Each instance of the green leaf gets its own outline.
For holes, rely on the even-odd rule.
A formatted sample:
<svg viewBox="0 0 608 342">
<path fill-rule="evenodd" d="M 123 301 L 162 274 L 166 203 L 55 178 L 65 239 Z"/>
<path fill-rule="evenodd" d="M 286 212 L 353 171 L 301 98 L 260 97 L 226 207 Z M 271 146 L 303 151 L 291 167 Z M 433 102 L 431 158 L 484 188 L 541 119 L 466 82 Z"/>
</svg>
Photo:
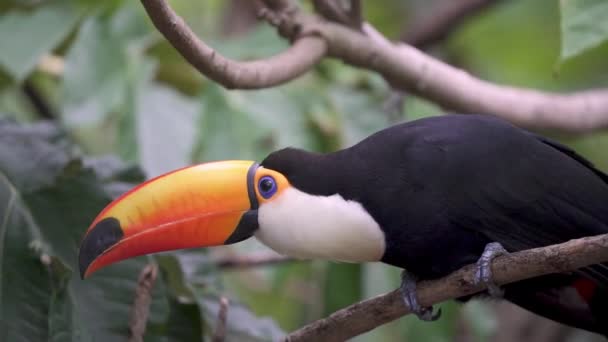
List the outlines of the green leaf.
<svg viewBox="0 0 608 342">
<path fill-rule="evenodd" d="M 86 281 L 80 280 L 77 274 L 77 248 L 84 232 L 95 216 L 110 200 L 102 180 L 93 170 L 84 168 L 81 160 L 72 155 L 72 148 L 57 134 L 58 130 L 48 123 L 31 126 L 18 126 L 5 120 L 0 122 L 0 264 L 2 274 L 0 285 L 0 313 L 2 340 L 11 341 L 63 340 L 78 341 L 107 341 L 124 340 L 127 335 L 130 310 L 139 272 L 146 263 L 146 258 L 128 260 L 102 270 Z M 150 317 L 150 324 L 164 325 L 168 318 L 169 304 L 161 286 L 156 286 L 151 303 L 154 310 Z M 104 178 L 108 181 L 120 178 L 119 173 L 109 170 Z M 38 161 L 37 168 L 31 167 L 33 157 Z"/>
<path fill-rule="evenodd" d="M 188 275 L 184 274 L 184 266 L 180 253 L 199 256 L 193 260 L 201 261 L 202 253 L 192 253 L 185 251 L 170 255 L 158 255 L 156 259 L 162 271 L 164 284 L 170 297 L 170 314 L 165 334 L 170 337 L 170 341 L 201 341 L 203 337 L 204 327 L 204 322 L 201 310 L 195 298 L 195 294 L 190 285 Z"/>
<path fill-rule="evenodd" d="M 184 341 L 198 340 L 198 335 L 202 330 L 207 335 L 211 335 L 216 326 L 219 307 L 219 297 L 215 289 L 219 287 L 217 275 L 214 268 L 209 266 L 209 259 L 205 251 L 199 250 L 185 250 L 169 255 L 156 256 L 163 273 L 166 285 L 172 297 L 180 307 L 179 311 L 171 311 L 175 325 L 167 331 L 173 340 L 177 340 L 179 336 Z M 275 341 L 286 335 L 271 318 L 258 318 L 247 308 L 232 299 L 228 309 L 227 328 L 227 341 Z M 191 323 L 198 319 L 199 323 L 204 321 L 206 329 L 198 329 Z M 187 311 L 190 315 L 182 316 Z"/>
<path fill-rule="evenodd" d="M 256 149 L 256 142 L 266 132 L 258 130 L 256 122 L 248 118 L 247 114 L 230 102 L 228 97 L 222 89 L 215 85 L 210 85 L 202 97 L 203 108 L 199 123 L 199 134 L 194 152 L 194 159 L 204 161 L 231 159 L 253 159 L 260 154 Z"/>
<path fill-rule="evenodd" d="M 40 253 L 36 253 L 30 246 L 31 242 L 38 239 L 39 231 L 23 204 L 16 188 L 9 181 L 4 174 L 0 173 L 0 272 L 3 276 L 0 280 L 0 338 L 4 341 L 42 341 L 47 339 L 48 333 L 47 318 L 52 286 L 46 269 L 40 259 Z"/>
<path fill-rule="evenodd" d="M 50 1 L 30 12 L 15 10 L 0 16 L 0 52 L 0 65 L 19 82 L 26 78 L 35 67 L 41 57 L 56 47 L 69 33 L 80 17 L 81 13 L 71 2 L 63 1 Z"/>
<path fill-rule="evenodd" d="M 105 117 L 110 112 L 123 109 L 133 92 L 129 92 L 129 85 L 136 83 L 141 69 L 148 71 L 143 53 L 143 49 L 149 44 L 153 42 L 150 38 L 150 31 L 143 13 L 131 2 L 127 2 L 110 16 L 97 15 L 88 17 L 81 26 L 77 36 L 66 55 L 63 88 L 64 97 L 63 102 L 64 119 L 69 126 L 79 126 L 96 123 Z"/>
<path fill-rule="evenodd" d="M 0 169 L 11 181 L 15 188 L 27 192 L 52 185 L 54 180 L 71 158 L 69 150 L 54 146 L 51 141 L 61 143 L 61 133 L 57 127 L 45 122 L 24 126 L 13 125 L 7 120 L 0 120 L 0 126 L 2 130 L 0 136 Z"/>
<path fill-rule="evenodd" d="M 151 83 L 141 89 L 137 100 L 135 116 L 136 127 L 135 131 L 138 149 L 138 160 L 148 175 L 155 176 L 189 164 L 196 132 L 195 127 L 195 118 L 200 109 L 199 103 L 178 93 L 173 89 L 155 83 Z"/>
<path fill-rule="evenodd" d="M 277 39 L 276 31 L 270 25 L 259 25 L 244 36 L 233 39 L 216 41 L 212 43 L 222 55 L 229 56 L 234 59 L 243 60 L 265 58 L 279 53 L 288 47 L 288 45 L 285 40 Z"/>
<path fill-rule="evenodd" d="M 608 2 L 604 0 L 560 0 L 561 18 L 561 28 L 562 38 L 561 59 L 564 60 L 571 58 L 603 43 L 608 39 Z"/>
<path fill-rule="evenodd" d="M 329 101 L 341 120 L 343 129 L 342 134 L 342 146 L 348 146 L 357 143 L 371 134 L 389 126 L 389 120 L 388 115 L 381 110 L 382 101 L 367 92 L 341 87 L 333 87 L 328 94 Z"/>
<path fill-rule="evenodd" d="M 309 123 L 308 111 L 315 98 L 302 87 L 289 87 L 250 91 L 227 91 L 214 85 L 205 88 L 202 98 L 203 106 L 202 114 L 200 118 L 198 140 L 195 146 L 193 158 L 200 161 L 216 160 L 229 158 L 261 160 L 274 150 L 288 146 L 292 146 L 306 149 L 316 149 L 316 141 L 312 130 L 308 129 Z"/>
<path fill-rule="evenodd" d="M 64 94 L 63 109 L 66 121 L 70 125 L 77 125 L 88 124 L 99 121 L 108 113 L 123 103 L 127 85 L 127 70 L 128 60 L 120 38 L 112 34 L 108 22 L 101 17 L 97 16 L 88 18 L 82 25 L 75 41 L 66 56 L 63 89 Z"/>
</svg>

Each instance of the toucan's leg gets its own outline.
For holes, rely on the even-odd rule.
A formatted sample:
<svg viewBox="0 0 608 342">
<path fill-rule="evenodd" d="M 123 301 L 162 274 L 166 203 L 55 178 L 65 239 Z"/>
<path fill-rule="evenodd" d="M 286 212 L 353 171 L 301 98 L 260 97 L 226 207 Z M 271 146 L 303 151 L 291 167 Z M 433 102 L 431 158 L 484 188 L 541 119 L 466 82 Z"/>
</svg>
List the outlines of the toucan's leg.
<svg viewBox="0 0 608 342">
<path fill-rule="evenodd" d="M 405 270 L 403 270 L 402 275 L 402 280 L 401 287 L 403 299 L 406 307 L 420 319 L 426 321 L 434 321 L 438 319 L 441 315 L 441 308 L 435 313 L 433 313 L 433 307 L 421 307 L 417 299 L 417 290 L 416 292 L 417 281 L 416 277 L 410 274 Z"/>
<path fill-rule="evenodd" d="M 491 268 L 492 260 L 498 256 L 503 255 L 508 253 L 499 242 L 493 242 L 487 244 L 481 256 L 477 262 L 477 269 L 475 279 L 476 284 L 482 283 L 486 285 L 489 294 L 493 297 L 503 297 L 503 290 L 497 285 L 494 282 Z"/>
</svg>

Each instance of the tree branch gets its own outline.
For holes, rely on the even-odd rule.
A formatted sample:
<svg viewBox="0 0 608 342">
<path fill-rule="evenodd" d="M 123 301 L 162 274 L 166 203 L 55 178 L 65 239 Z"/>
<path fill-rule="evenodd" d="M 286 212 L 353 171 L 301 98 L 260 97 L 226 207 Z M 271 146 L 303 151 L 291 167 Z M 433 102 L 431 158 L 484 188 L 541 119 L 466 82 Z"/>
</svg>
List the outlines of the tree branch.
<svg viewBox="0 0 608 342">
<path fill-rule="evenodd" d="M 589 265 L 608 261 L 608 234 L 578 239 L 556 245 L 522 251 L 498 257 L 493 261 L 492 268 L 494 279 L 497 284 L 502 285 L 530 278 L 552 273 L 568 272 Z M 343 341 L 373 329 L 378 326 L 396 319 L 410 313 L 403 304 L 401 290 L 397 290 L 360 302 L 335 312 L 326 318 L 314 322 L 289 334 L 285 340 L 290 342 L 303 341 Z M 471 264 L 439 280 L 420 282 L 417 290 L 419 302 L 424 306 L 432 305 L 450 299 L 466 296 L 482 291 L 484 286 L 474 284 L 476 265 Z"/>
<path fill-rule="evenodd" d="M 439 6 L 431 11 L 432 18 L 425 17 L 421 20 L 415 22 L 412 28 L 407 31 L 402 37 L 401 40 L 420 49 L 424 49 L 443 40 L 458 26 L 466 19 L 493 5 L 497 4 L 501 0 L 461 0 L 457 1 L 440 2 Z"/>
<path fill-rule="evenodd" d="M 219 300 L 219 304 L 218 317 L 216 325 L 211 341 L 214 342 L 223 342 L 226 336 L 227 314 L 229 306 L 229 301 L 225 296 L 221 296 Z"/>
<path fill-rule="evenodd" d="M 237 62 L 223 57 L 197 38 L 180 17 L 173 12 L 164 0 L 141 0 L 155 25 L 186 59 L 205 75 L 227 87 L 247 89 L 272 87 L 295 78 L 313 67 L 326 53 L 351 65 L 377 72 L 389 81 L 392 86 L 428 99 L 451 111 L 496 115 L 523 127 L 531 129 L 546 129 L 572 133 L 583 133 L 608 128 L 608 89 L 602 89 L 560 94 L 499 85 L 478 79 L 461 70 L 446 64 L 406 44 L 387 44 L 348 27 L 305 13 L 288 0 L 262 0 L 266 5 L 264 17 L 288 38 L 299 37 L 291 48 L 276 56 L 263 60 L 247 62 Z M 286 34 L 285 27 L 289 27 L 291 31 Z"/>
<path fill-rule="evenodd" d="M 466 113 L 491 114 L 505 119 L 517 125 L 532 129 L 548 129 L 574 133 L 581 133 L 608 128 L 608 89 L 583 91 L 567 94 L 560 94 L 499 85 L 478 79 L 463 71 L 442 62 L 406 44 L 384 44 L 358 32 L 330 22 L 322 22 L 316 29 L 328 42 L 330 56 L 338 58 L 351 65 L 375 71 L 385 77 L 394 87 L 411 92 L 435 102 L 449 110 Z"/>
<path fill-rule="evenodd" d="M 142 3 L 155 26 L 176 49 L 181 53 L 184 58 L 204 75 L 228 88 L 252 89 L 272 87 L 294 79 L 310 69 L 319 62 L 326 52 L 326 43 L 317 37 L 303 36 L 295 41 L 293 45 L 281 54 L 262 60 L 241 62 L 232 60 L 222 56 L 198 38 L 181 18 L 170 7 L 165 0 L 141 0 Z"/>
<path fill-rule="evenodd" d="M 145 333 L 149 312 L 153 287 L 158 274 L 158 269 L 156 265 L 152 264 L 148 264 L 141 271 L 138 279 L 138 283 L 135 294 L 135 299 L 131 310 L 129 326 L 130 335 L 129 342 L 141 342 Z"/>
</svg>

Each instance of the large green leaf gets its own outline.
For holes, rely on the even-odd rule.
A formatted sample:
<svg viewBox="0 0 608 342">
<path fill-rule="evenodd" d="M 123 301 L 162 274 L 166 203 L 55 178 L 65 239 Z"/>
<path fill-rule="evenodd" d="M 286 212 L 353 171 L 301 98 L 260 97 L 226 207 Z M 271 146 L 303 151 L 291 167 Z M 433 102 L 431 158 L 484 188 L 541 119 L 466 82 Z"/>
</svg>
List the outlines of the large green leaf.
<svg viewBox="0 0 608 342">
<path fill-rule="evenodd" d="M 167 286 L 174 298 L 178 298 L 184 306 L 180 312 L 174 312 L 174 318 L 175 326 L 170 328 L 169 333 L 173 338 L 182 337 L 184 341 L 194 340 L 193 336 L 199 336 L 202 331 L 209 337 L 213 332 L 217 323 L 217 317 L 219 309 L 218 279 L 207 255 L 204 251 L 188 250 L 168 255 L 164 255 L 157 258 L 161 267 L 165 273 Z M 257 317 L 249 309 L 240 304 L 235 300 L 230 300 L 226 325 L 226 341 L 275 341 L 286 335 L 271 318 Z M 197 317 L 205 323 L 205 329 L 197 328 L 187 323 Z M 189 312 L 189 315 L 184 315 L 183 312 Z"/>
<path fill-rule="evenodd" d="M 80 17 L 81 13 L 70 1 L 52 1 L 29 12 L 14 10 L 0 16 L 0 61 L 0 65 L 15 79 L 20 82 L 32 71 L 42 56 L 50 51 L 65 38 Z"/>
<path fill-rule="evenodd" d="M 122 341 L 128 337 L 129 317 L 139 272 L 150 259 L 144 258 L 129 259 L 101 270 L 87 280 L 79 279 L 77 269 L 77 248 L 87 226 L 101 209 L 114 197 L 125 191 L 143 178 L 137 168 L 126 166 L 115 157 L 81 158 L 55 125 L 45 122 L 24 127 L 5 120 L 0 120 L 0 273 L 0 341 Z M 212 326 L 215 313 L 211 313 L 209 301 L 218 285 L 217 269 L 209 265 L 206 255 L 198 251 L 186 251 L 157 258 L 162 271 L 153 289 L 146 341 L 192 341 L 201 340 L 205 331 L 204 326 Z M 284 334 L 270 319 L 258 319 L 245 308 L 235 304 L 232 310 L 233 321 L 229 323 L 229 336 L 251 340 L 265 340 Z M 210 286 L 203 288 L 199 286 L 203 281 Z"/>
<path fill-rule="evenodd" d="M 108 22 L 99 16 L 89 18 L 84 22 L 76 39 L 68 52 L 66 59 L 63 87 L 64 99 L 63 103 L 65 115 L 68 124 L 75 125 L 91 123 L 101 120 L 105 115 L 123 103 L 126 92 L 128 60 L 120 38 L 112 34 Z"/>
<path fill-rule="evenodd" d="M 202 98 L 203 107 L 199 125 L 199 136 L 194 149 L 194 160 L 212 160 L 234 158 L 261 160 L 271 152 L 280 148 L 291 146 L 310 150 L 318 147 L 308 114 L 315 100 L 310 91 L 304 84 L 300 83 L 293 86 L 253 91 L 227 91 L 214 85 L 209 86 L 203 93 Z"/>
<path fill-rule="evenodd" d="M 76 341 L 112 341 L 124 339 L 127 333 L 128 319 L 138 273 L 145 264 L 145 259 L 134 259 L 107 268 L 84 282 L 77 275 L 77 246 L 88 224 L 110 199 L 104 185 L 92 170 L 83 168 L 81 160 L 72 155 L 72 148 L 59 138 L 57 129 L 47 123 L 22 128 L 6 121 L 0 121 L 0 214 L 0 261 L 2 276 L 0 291 L 0 309 L 2 332 L 9 341 L 65 340 Z M 159 324 L 167 319 L 168 304 L 162 293 L 162 286 L 158 286 L 153 299 L 156 314 L 151 315 L 150 321 Z"/>
<path fill-rule="evenodd" d="M 203 95 L 203 109 L 200 117 L 198 141 L 195 146 L 194 159 L 202 161 L 229 159 L 254 159 L 259 153 L 256 149 L 256 141 L 259 141 L 264 132 L 259 130 L 256 122 L 248 118 L 247 114 L 237 106 L 232 105 L 224 91 L 217 86 L 211 85 Z"/>
<path fill-rule="evenodd" d="M 447 41 L 448 53 L 444 58 L 448 58 L 459 66 L 482 78 L 496 83 L 563 91 L 584 88 L 606 86 L 608 79 L 606 68 L 606 61 L 608 57 L 608 47 L 605 43 L 600 48 L 591 50 L 575 59 L 570 60 L 556 73 L 556 61 L 560 55 L 560 19 L 559 2 L 555 0 L 537 0 L 533 1 L 505 1 L 478 16 L 469 18 L 461 28 L 450 35 Z"/>
<path fill-rule="evenodd" d="M 561 16 L 561 26 L 562 42 L 561 55 L 562 61 L 580 54 L 607 41 L 608 39 L 608 2 L 604 0 L 560 0 Z"/>
<path fill-rule="evenodd" d="M 199 103 L 180 94 L 171 88 L 154 83 L 148 83 L 139 90 L 134 114 L 135 124 L 134 131 L 136 139 L 135 144 L 138 148 L 138 160 L 148 176 L 155 176 L 189 164 L 196 132 L 195 119 L 200 107 Z"/>
<path fill-rule="evenodd" d="M 97 123 L 112 111 L 123 110 L 130 95 L 128 89 L 132 81 L 138 74 L 139 67 L 143 62 L 142 51 L 144 47 L 151 43 L 149 29 L 145 18 L 135 3 L 127 2 L 111 15 L 97 15 L 88 17 L 83 23 L 75 40 L 68 51 L 66 56 L 63 89 L 64 96 L 63 103 L 64 118 L 71 127 Z"/>
</svg>

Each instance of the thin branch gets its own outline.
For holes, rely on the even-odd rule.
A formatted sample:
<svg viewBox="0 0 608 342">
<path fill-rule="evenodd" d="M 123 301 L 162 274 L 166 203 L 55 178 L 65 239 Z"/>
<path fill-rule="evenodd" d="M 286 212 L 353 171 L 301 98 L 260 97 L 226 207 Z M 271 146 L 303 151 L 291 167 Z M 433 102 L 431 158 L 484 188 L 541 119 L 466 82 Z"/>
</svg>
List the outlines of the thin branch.
<svg viewBox="0 0 608 342">
<path fill-rule="evenodd" d="M 530 278 L 552 273 L 568 272 L 589 265 L 608 261 L 608 234 L 578 239 L 556 245 L 522 251 L 498 257 L 493 261 L 492 268 L 494 279 L 497 284 L 502 285 Z M 399 318 L 409 313 L 403 303 L 400 290 L 396 290 L 355 304 L 335 312 L 326 318 L 314 322 L 289 334 L 285 340 L 290 342 L 303 341 L 343 341 L 373 329 L 378 326 Z M 418 286 L 417 293 L 421 305 L 428 306 L 450 299 L 457 298 L 480 292 L 484 289 L 483 285 L 475 285 L 474 280 L 476 265 L 471 264 L 439 280 L 422 282 Z"/>
<path fill-rule="evenodd" d="M 141 270 L 138 280 L 138 284 L 135 293 L 135 299 L 131 310 L 129 326 L 130 335 L 129 342 L 143 342 L 143 337 L 145 333 L 149 312 L 153 287 L 158 274 L 158 267 L 154 264 L 148 264 Z"/>
<path fill-rule="evenodd" d="M 212 342 L 222 342 L 225 340 L 226 334 L 227 314 L 229 306 L 229 301 L 226 297 L 222 296 L 219 301 L 218 319 L 217 320 L 215 329 L 212 338 Z"/>
<path fill-rule="evenodd" d="M 308 71 L 322 59 L 326 52 L 326 45 L 324 41 L 315 37 L 303 36 L 295 41 L 293 45 L 281 54 L 262 60 L 241 62 L 229 59 L 221 55 L 198 38 L 187 25 L 170 7 L 165 0 L 141 0 L 149 16 L 156 27 L 184 58 L 204 75 L 228 88 L 252 89 L 272 87 L 289 81 Z"/>
<path fill-rule="evenodd" d="M 497 4 L 502 0 L 460 0 L 458 1 L 441 1 L 430 10 L 430 13 L 415 21 L 402 36 L 401 40 L 419 49 L 424 50 L 444 40 L 468 19 L 477 15 L 492 6 Z M 406 93 L 397 89 L 391 88 L 390 96 L 384 103 L 383 108 L 387 113 L 392 114 L 401 115 Z"/>
<path fill-rule="evenodd" d="M 233 269 L 254 267 L 274 265 L 280 263 L 292 262 L 297 261 L 297 259 L 273 253 L 267 253 L 261 254 L 254 254 L 243 256 L 234 256 L 226 257 L 219 259 L 215 260 L 214 263 L 218 268 L 227 269 Z"/>
<path fill-rule="evenodd" d="M 443 1 L 431 11 L 431 16 L 426 16 L 421 20 L 415 22 L 413 26 L 403 35 L 401 40 L 420 49 L 424 49 L 443 40 L 460 25 L 464 22 L 464 20 L 478 14 L 489 7 L 500 2 L 502 0 L 460 0 L 458 1 Z"/>
<path fill-rule="evenodd" d="M 265 60 L 246 62 L 236 62 L 221 56 L 197 38 L 182 20 L 169 7 L 164 0 L 141 0 L 156 26 L 189 62 L 204 74 L 229 88 L 261 88 L 270 87 L 290 80 L 307 71 L 321 59 L 326 53 L 351 65 L 378 72 L 394 87 L 420 96 L 435 102 L 449 111 L 489 114 L 501 117 L 517 125 L 531 129 L 546 129 L 572 133 L 583 133 L 608 128 L 608 89 L 601 89 L 562 94 L 499 85 L 478 79 L 463 71 L 442 62 L 408 45 L 402 44 L 386 44 L 345 26 L 304 13 L 289 0 L 262 0 L 267 5 L 265 18 L 285 36 L 285 28 L 289 26 L 288 38 L 299 37 L 291 48 L 279 55 Z M 277 8 L 283 11 L 269 14 Z"/>
<path fill-rule="evenodd" d="M 499 85 L 478 79 L 463 71 L 442 62 L 406 44 L 384 44 L 358 32 L 330 22 L 324 22 L 317 25 L 316 29 L 328 42 L 330 56 L 336 57 L 351 65 L 378 72 L 389 81 L 392 86 L 418 95 L 435 102 L 449 110 L 457 112 L 491 114 L 505 119 L 517 125 L 532 129 L 547 129 L 573 133 L 581 133 L 608 128 L 608 89 L 601 89 L 562 94 Z"/>
</svg>

